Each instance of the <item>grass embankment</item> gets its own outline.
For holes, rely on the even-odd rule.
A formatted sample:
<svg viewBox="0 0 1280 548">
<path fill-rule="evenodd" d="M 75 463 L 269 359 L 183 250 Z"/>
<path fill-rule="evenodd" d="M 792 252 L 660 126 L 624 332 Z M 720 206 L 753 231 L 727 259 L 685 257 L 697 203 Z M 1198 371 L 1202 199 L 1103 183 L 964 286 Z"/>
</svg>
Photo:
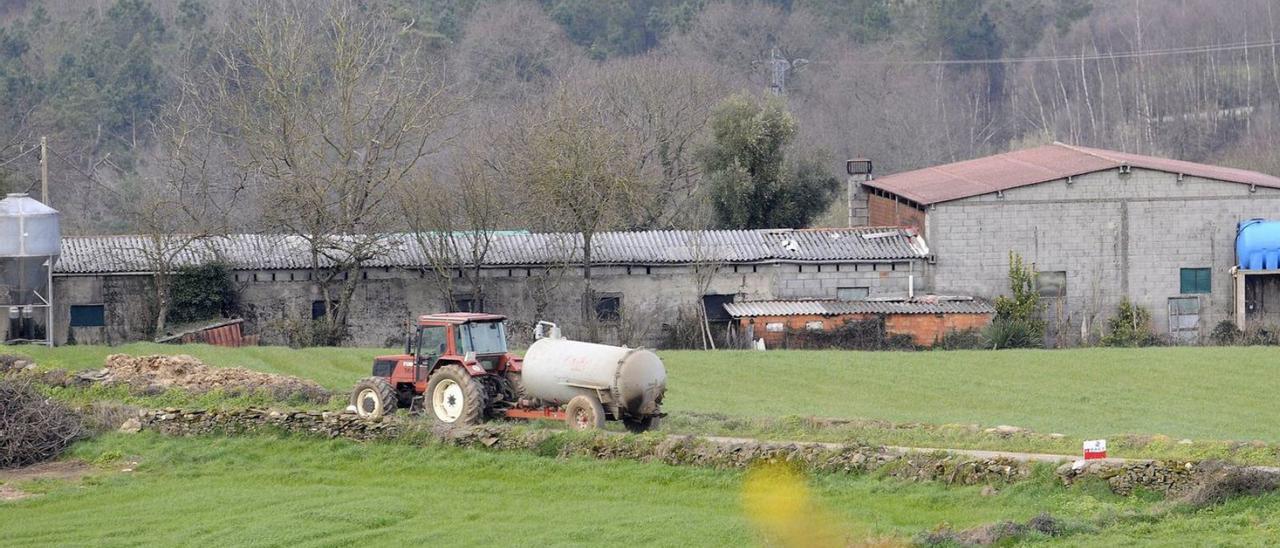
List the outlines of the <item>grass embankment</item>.
<svg viewBox="0 0 1280 548">
<path fill-rule="evenodd" d="M 1280 388 L 1280 363 L 1272 347 L 1182 348 L 922 352 L 752 351 L 701 352 L 683 351 L 661 352 L 670 374 L 666 410 L 672 414 L 668 430 L 736 435 L 839 441 L 854 439 L 879 444 L 1077 453 L 1082 439 L 1109 438 L 1115 456 L 1178 458 L 1231 458 L 1245 463 L 1280 464 L 1280 407 L 1272 403 Z M 108 353 L 190 353 L 211 365 L 241 367 L 310 378 L 341 393 L 368 373 L 372 357 L 390 350 L 333 348 L 294 350 L 276 347 L 229 349 L 198 345 L 178 346 L 135 344 L 116 347 L 21 348 L 44 367 L 97 368 Z M 1041 434 L 1060 433 L 1067 437 L 1021 436 L 1005 439 L 982 433 L 980 429 L 1001 424 L 1030 428 Z M 897 424 L 815 425 L 798 417 L 868 418 Z M 217 404 L 216 395 L 199 400 L 168 399 L 171 405 Z M 1194 445 L 1178 444 L 1183 437 L 1194 440 Z M 81 400 L 95 395 L 67 394 Z M 1267 443 L 1218 443 L 1227 440 Z"/>
<path fill-rule="evenodd" d="M 547 458 L 528 454 L 284 437 L 176 438 L 144 434 L 107 436 L 77 445 L 70 456 L 98 464 L 100 474 L 77 483 L 35 485 L 43 495 L 0 505 L 0 545 L 347 545 L 365 543 L 422 543 L 450 545 L 743 545 L 762 540 L 743 507 L 745 473 L 646 463 Z M 864 476 L 822 475 L 805 479 L 814 505 L 804 515 L 827 516 L 821 525 L 853 541 L 907 539 L 945 523 L 960 529 L 1007 519 L 1023 521 L 1045 510 L 1066 521 L 1071 535 L 1055 540 L 1066 544 L 1136 541 L 1158 545 L 1183 544 L 1190 538 L 1229 544 L 1259 544 L 1280 534 L 1280 497 L 1272 496 L 1196 512 L 1177 512 L 1157 519 L 1151 497 L 1118 498 L 1097 483 L 1063 489 L 1043 469 L 1035 479 L 1003 488 L 993 496 L 980 496 L 980 487 L 951 488 Z M 1100 529 L 1097 525 L 1112 515 L 1117 524 Z"/>
</svg>

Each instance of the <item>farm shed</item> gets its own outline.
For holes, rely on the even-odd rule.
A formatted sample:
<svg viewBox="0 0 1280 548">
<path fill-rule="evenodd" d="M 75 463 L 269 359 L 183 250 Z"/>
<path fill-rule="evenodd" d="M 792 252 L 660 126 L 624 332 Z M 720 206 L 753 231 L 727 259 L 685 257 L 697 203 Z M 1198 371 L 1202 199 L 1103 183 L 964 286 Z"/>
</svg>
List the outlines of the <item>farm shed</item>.
<svg viewBox="0 0 1280 548">
<path fill-rule="evenodd" d="M 887 335 L 909 335 L 917 345 L 931 346 L 949 332 L 983 328 L 991 322 L 995 311 L 989 303 L 971 298 L 955 297 L 923 296 L 918 298 L 872 299 L 861 301 L 815 300 L 778 300 L 729 303 L 724 307 L 737 323 L 737 328 L 752 339 L 764 339 L 767 347 L 785 347 L 789 333 L 809 331 L 831 331 L 849 322 L 883 317 Z"/>
<path fill-rule="evenodd" d="M 722 306 L 741 300 L 864 298 L 905 293 L 913 286 L 920 289 L 928 268 L 929 248 L 918 232 L 897 227 L 860 227 L 846 229 L 607 232 L 594 235 L 592 280 L 595 301 L 589 304 L 599 322 L 602 341 L 654 347 L 662 343 L 666 324 L 704 305 L 716 328 L 726 329 L 730 321 Z M 495 233 L 479 270 L 485 285 L 482 303 L 459 269 L 467 268 L 473 237 L 456 234 L 459 257 L 441 262 L 410 233 L 372 235 L 386 250 L 365 263 L 351 307 L 349 344 L 364 346 L 394 345 L 402 333 L 401 320 L 423 313 L 465 309 L 504 313 L 513 319 L 513 333 L 523 336 L 537 319 L 555 321 L 574 337 L 586 334 L 582 321 L 583 298 L 580 236 L 567 233 Z M 78 342 L 114 344 L 146 338 L 153 315 L 149 309 L 154 293 L 146 255 L 152 240 L 141 236 L 64 237 L 62 258 L 55 271 L 54 340 L 60 345 L 72 337 Z M 232 270 L 244 322 L 245 335 L 259 334 L 263 344 L 287 344 L 290 329 L 327 312 L 315 282 L 305 241 L 295 236 L 272 234 L 234 234 L 201 241 L 177 256 L 177 266 L 194 266 L 220 260 Z M 448 264 L 443 278 L 432 265 Z"/>
<path fill-rule="evenodd" d="M 929 242 L 934 260 L 925 283 L 935 292 L 972 295 L 990 299 L 1008 291 L 1009 253 L 1018 253 L 1038 270 L 1038 288 L 1046 305 L 1049 342 L 1071 344 L 1083 338 L 1097 339 L 1120 303 L 1126 298 L 1150 311 L 1155 332 L 1173 341 L 1192 343 L 1203 341 L 1218 321 L 1234 319 L 1238 304 L 1250 324 L 1280 322 L 1280 276 L 1250 276 L 1237 304 L 1234 271 L 1237 224 L 1255 218 L 1280 219 L 1280 178 L 1258 172 L 1056 143 L 1043 146 L 891 175 L 862 183 L 870 223 L 917 227 Z"/>
</svg>

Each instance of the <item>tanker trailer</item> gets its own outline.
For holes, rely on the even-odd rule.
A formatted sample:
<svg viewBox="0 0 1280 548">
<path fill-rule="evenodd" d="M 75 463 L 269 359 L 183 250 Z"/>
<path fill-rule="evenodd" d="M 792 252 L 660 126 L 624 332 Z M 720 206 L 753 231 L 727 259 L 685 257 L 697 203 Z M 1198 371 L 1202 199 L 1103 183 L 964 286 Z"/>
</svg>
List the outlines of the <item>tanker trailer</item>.
<svg viewBox="0 0 1280 548">
<path fill-rule="evenodd" d="M 540 407 L 554 407 L 565 402 L 564 416 L 571 429 L 603 428 L 606 419 L 619 420 L 632 432 L 641 432 L 657 428 L 662 415 L 660 407 L 666 388 L 666 372 L 662 361 L 650 350 L 606 345 L 569 340 L 563 337 L 557 327 L 549 322 L 540 322 L 536 331 L 538 339 L 530 346 L 523 359 L 521 381 L 523 394 Z M 549 336 L 541 336 L 544 325 L 550 327 Z"/>
</svg>

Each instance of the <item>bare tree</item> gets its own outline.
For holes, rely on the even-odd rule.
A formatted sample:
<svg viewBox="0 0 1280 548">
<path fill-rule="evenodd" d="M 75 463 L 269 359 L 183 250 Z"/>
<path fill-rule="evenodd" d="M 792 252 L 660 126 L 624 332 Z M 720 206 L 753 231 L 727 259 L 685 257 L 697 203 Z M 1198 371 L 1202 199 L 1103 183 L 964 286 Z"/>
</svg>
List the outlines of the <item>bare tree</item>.
<svg viewBox="0 0 1280 548">
<path fill-rule="evenodd" d="M 511 160 L 505 166 L 507 172 L 527 182 L 528 187 L 523 206 L 529 217 L 543 227 L 576 233 L 580 239 L 579 260 L 583 273 L 582 318 L 591 340 L 598 339 L 598 323 L 595 313 L 595 296 L 592 286 L 593 240 L 597 233 L 619 226 L 630 212 L 636 178 L 634 167 L 627 152 L 630 148 L 627 136 L 611 130 L 607 125 L 605 111 L 598 97 L 573 93 L 563 87 L 546 100 L 529 105 L 507 141 L 512 151 Z"/>
<path fill-rule="evenodd" d="M 152 277 L 153 332 L 157 337 L 164 334 L 172 307 L 173 278 L 183 266 L 216 258 L 208 240 L 227 233 L 228 216 L 236 207 L 239 190 L 243 187 L 243 176 L 226 170 L 218 137 L 201 122 L 204 118 L 197 105 L 179 98 L 153 126 L 155 147 L 144 157 L 148 163 L 124 193 L 108 193 L 118 210 L 133 231 L 140 236 L 139 245 L 124 247 L 118 251 L 141 258 Z"/>
<path fill-rule="evenodd" d="M 215 122 L 237 146 L 231 151 L 237 168 L 250 175 L 266 227 L 299 237 L 308 247 L 312 277 L 326 310 L 316 326 L 317 344 L 339 344 L 347 337 L 347 323 L 362 267 L 371 258 L 387 252 L 390 244 L 378 234 L 394 224 L 392 197 L 442 137 L 440 128 L 458 105 L 430 69 L 420 44 L 380 10 L 371 10 L 353 0 L 262 0 L 247 10 L 247 15 L 231 23 L 218 38 L 214 64 L 204 81 Z"/>
<path fill-rule="evenodd" d="M 696 217 L 702 166 L 696 157 L 697 148 L 704 142 L 712 108 L 727 91 L 716 78 L 717 68 L 669 55 L 651 55 L 639 58 L 614 61 L 584 79 L 582 92 L 598 96 L 608 125 L 616 131 L 630 136 L 630 153 L 637 184 L 633 213 L 628 224 L 634 228 L 662 228 L 692 226 L 700 220 Z"/>
<path fill-rule="evenodd" d="M 489 99 L 506 100 L 540 94 L 582 60 L 582 54 L 570 41 L 562 28 L 545 13 L 537 3 L 529 0 L 509 0 L 481 5 L 469 19 L 454 54 L 460 75 L 476 96 Z"/>
<path fill-rule="evenodd" d="M 502 219 L 507 218 L 507 211 L 495 170 L 480 159 L 470 159 L 457 167 L 453 185 L 432 181 L 404 186 L 396 200 L 414 241 L 425 256 L 426 263 L 422 268 L 432 274 L 434 283 L 451 310 L 456 308 L 455 279 L 461 282 L 468 292 L 474 307 L 484 308 L 486 290 L 482 270 Z"/>
</svg>

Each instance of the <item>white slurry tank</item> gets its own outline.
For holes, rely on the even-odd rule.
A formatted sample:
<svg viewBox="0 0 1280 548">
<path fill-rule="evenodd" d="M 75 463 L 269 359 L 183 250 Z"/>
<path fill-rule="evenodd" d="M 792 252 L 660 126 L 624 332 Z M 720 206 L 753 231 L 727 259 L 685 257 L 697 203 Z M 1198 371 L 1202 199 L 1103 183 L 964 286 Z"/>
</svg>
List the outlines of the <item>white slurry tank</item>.
<svg viewBox="0 0 1280 548">
<path fill-rule="evenodd" d="M 551 327 L 550 336 L 541 337 L 530 346 L 523 359 L 522 385 L 525 395 L 550 404 L 570 403 L 566 410 L 571 423 L 575 414 L 575 398 L 597 402 L 612 419 L 623 421 L 631 430 L 648 430 L 654 428 L 661 413 L 661 402 L 666 389 L 666 370 L 661 360 L 653 351 L 568 340 L 562 337 L 554 324 L 542 323 Z"/>
</svg>

